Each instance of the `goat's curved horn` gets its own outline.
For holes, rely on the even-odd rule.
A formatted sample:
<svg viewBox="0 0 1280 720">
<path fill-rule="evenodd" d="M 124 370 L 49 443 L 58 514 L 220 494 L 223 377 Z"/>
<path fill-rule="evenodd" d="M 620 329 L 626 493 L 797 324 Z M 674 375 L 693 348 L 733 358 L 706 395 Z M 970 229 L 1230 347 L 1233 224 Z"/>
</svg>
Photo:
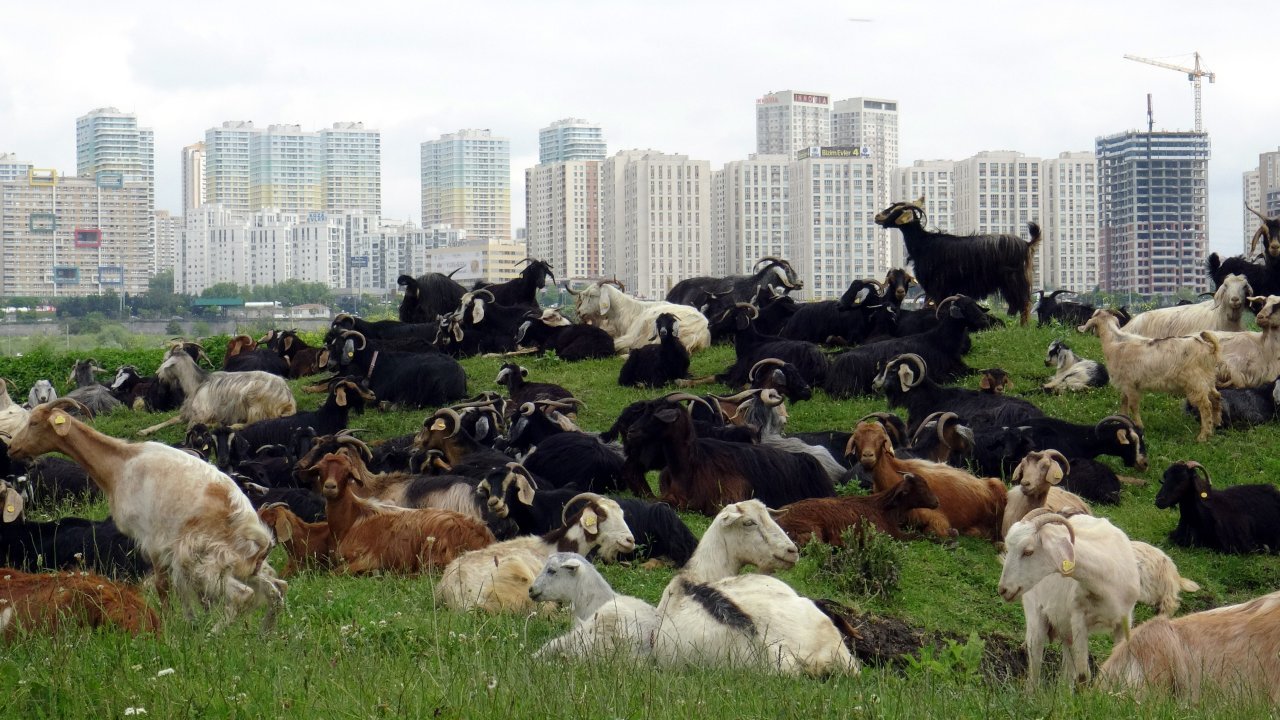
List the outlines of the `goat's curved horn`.
<svg viewBox="0 0 1280 720">
<path fill-rule="evenodd" d="M 911 439 L 911 445 L 918 445 L 921 440 L 926 428 L 931 422 L 935 423 L 935 431 L 940 442 L 945 446 L 946 444 L 944 436 L 944 425 L 943 416 L 948 414 L 955 417 L 955 414 L 942 411 L 935 411 L 924 418 L 917 428 Z"/>
<path fill-rule="evenodd" d="M 612 285 L 618 288 L 621 292 L 626 292 L 625 286 L 616 276 L 610 279 L 600 281 L 598 285 Z"/>
<path fill-rule="evenodd" d="M 927 366 L 924 360 L 920 355 L 913 353 L 904 353 L 894 359 L 912 363 L 919 371 L 913 382 L 908 385 L 908 387 L 916 387 L 925 379 L 927 372 Z"/>
<path fill-rule="evenodd" d="M 756 396 L 763 391 L 759 389 L 747 389 L 730 396 L 722 396 L 711 394 L 711 397 L 720 402 L 739 403 Z"/>
<path fill-rule="evenodd" d="M 447 278 L 452 279 L 455 274 L 466 266 L 459 266 L 444 276 Z"/>
<path fill-rule="evenodd" d="M 534 259 L 530 257 L 526 257 L 513 263 L 513 266 L 518 266 L 524 263 L 530 263 L 534 262 Z"/>
<path fill-rule="evenodd" d="M 669 402 L 692 401 L 701 401 L 704 399 L 686 392 L 674 392 L 663 397 L 663 399 Z"/>
<path fill-rule="evenodd" d="M 471 292 L 473 296 L 483 293 L 488 296 L 490 302 L 497 302 L 495 297 L 491 290 L 487 287 L 482 287 Z"/>
<path fill-rule="evenodd" d="M 1260 238 L 1269 241 L 1270 237 L 1269 231 L 1266 225 L 1262 224 L 1255 232 L 1250 243 L 1250 253 L 1251 257 L 1255 253 L 1257 244 Z"/>
<path fill-rule="evenodd" d="M 761 391 L 759 397 L 760 401 L 769 407 L 776 407 L 783 404 L 784 398 L 775 389 L 768 388 Z"/>
<path fill-rule="evenodd" d="M 50 409 L 66 409 L 75 410 L 87 417 L 92 418 L 94 413 L 85 405 L 76 399 L 68 397 L 61 397 L 44 404 Z"/>
<path fill-rule="evenodd" d="M 774 366 L 782 367 L 786 365 L 785 361 L 777 358 L 766 358 L 759 361 L 753 365 L 748 374 L 748 382 L 755 382 L 757 372 L 761 367 Z"/>
<path fill-rule="evenodd" d="M 1036 508 L 1029 513 L 1023 518 L 1023 522 L 1031 522 L 1037 532 L 1046 525 L 1051 524 L 1060 524 L 1067 528 L 1071 542 L 1075 543 L 1075 535 L 1074 530 L 1070 524 L 1064 516 L 1044 508 Z"/>
<path fill-rule="evenodd" d="M 569 397 L 559 400 L 539 400 L 533 401 L 536 405 L 561 409 L 567 409 L 572 408 L 585 410 L 587 406 L 584 402 L 574 397 Z"/>
<path fill-rule="evenodd" d="M 573 504 L 584 499 L 589 500 L 602 500 L 602 496 L 592 492 L 586 492 L 576 495 L 566 502 L 562 510 L 562 525 L 567 524 L 569 510 Z"/>
<path fill-rule="evenodd" d="M 367 340 L 364 334 L 358 331 L 352 330 L 347 330 L 342 333 L 342 338 L 352 337 L 356 337 L 360 339 L 360 345 L 355 349 L 362 350 L 367 346 Z"/>
<path fill-rule="evenodd" d="M 566 280 L 563 284 L 564 290 L 571 295 L 576 296 L 580 294 L 580 291 L 575 291 L 570 287 L 570 283 Z"/>
<path fill-rule="evenodd" d="M 358 438 L 353 435 L 348 434 L 346 435 L 337 435 L 333 436 L 333 441 L 342 446 L 356 449 L 361 457 L 366 460 L 372 460 L 373 455 L 371 450 L 368 445 Z"/>
<path fill-rule="evenodd" d="M 1079 294 L 1073 291 L 1066 289 L 1060 289 L 1056 290 L 1049 294 L 1049 299 L 1056 299 L 1059 295 L 1064 294 L 1070 294 L 1074 295 Z"/>
<path fill-rule="evenodd" d="M 1136 426 L 1133 421 L 1129 417 L 1122 415 L 1109 415 L 1100 420 L 1095 427 L 1100 427 L 1114 422 L 1123 425 L 1127 428 L 1137 430 Z"/>
<path fill-rule="evenodd" d="M 453 429 L 446 437 L 452 437 L 456 435 L 461 431 L 462 423 L 462 419 L 459 413 L 452 408 L 446 407 L 438 410 L 433 416 L 433 418 L 443 414 L 449 417 L 453 422 Z"/>
<path fill-rule="evenodd" d="M 943 309 L 947 306 L 948 303 L 954 303 L 962 297 L 961 295 L 951 295 L 939 302 L 935 312 L 935 318 L 939 318 Z"/>
<path fill-rule="evenodd" d="M 888 419 L 893 414 L 883 411 L 878 412 L 870 413 L 860 418 L 855 424 L 868 421 L 869 420 L 874 420 L 883 425 L 888 425 Z"/>
<path fill-rule="evenodd" d="M 288 503 L 284 502 L 271 502 L 263 505 L 259 508 L 258 512 L 260 513 L 266 510 L 279 507 L 283 507 L 287 508 L 289 507 Z"/>
<path fill-rule="evenodd" d="M 1246 209 L 1263 221 L 1264 223 L 1271 219 L 1261 213 L 1253 208 L 1246 202 L 1245 205 Z"/>
<path fill-rule="evenodd" d="M 354 315 L 350 313 L 343 312 L 336 314 L 330 324 L 336 324 L 342 321 L 346 320 L 350 320 L 354 321 Z"/>
<path fill-rule="evenodd" d="M 1194 460 L 1185 462 L 1187 467 L 1192 469 L 1203 477 L 1208 485 L 1212 488 L 1212 480 L 1209 472 L 1206 467 Z"/>
<path fill-rule="evenodd" d="M 1070 463 L 1062 453 L 1056 450 L 1050 449 L 1044 451 L 1043 454 L 1050 459 L 1058 463 L 1062 469 L 1064 477 L 1070 475 L 1071 469 Z"/>
<path fill-rule="evenodd" d="M 533 402 L 525 402 L 520 405 L 518 412 L 522 415 L 528 416 L 536 412 L 536 407 Z"/>
<path fill-rule="evenodd" d="M 735 303 L 735 307 L 740 308 L 745 310 L 749 319 L 753 320 L 757 319 L 759 315 L 759 311 L 757 307 L 750 303 L 740 303 Z"/>
</svg>

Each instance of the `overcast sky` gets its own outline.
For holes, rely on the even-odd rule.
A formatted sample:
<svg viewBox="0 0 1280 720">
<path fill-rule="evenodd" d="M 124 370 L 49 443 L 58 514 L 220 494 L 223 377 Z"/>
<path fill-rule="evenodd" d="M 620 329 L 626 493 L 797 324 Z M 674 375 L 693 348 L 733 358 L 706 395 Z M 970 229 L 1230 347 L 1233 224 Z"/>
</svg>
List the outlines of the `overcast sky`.
<svg viewBox="0 0 1280 720">
<path fill-rule="evenodd" d="M 559 0 L 440 2 L 239 2 L 27 2 L 0 0 L 5 53 L 0 66 L 0 152 L 14 152 L 37 165 L 75 171 L 74 118 L 98 106 L 117 106 L 156 131 L 157 208 L 180 212 L 180 149 L 225 120 L 299 124 L 312 131 L 348 119 L 382 131 L 384 216 L 419 220 L 419 143 L 462 128 L 487 128 L 512 140 L 513 227 L 523 226 L 523 170 L 537 162 L 537 130 L 558 118 L 582 117 L 603 125 L 610 151 L 640 147 L 710 159 L 714 168 L 755 151 L 754 100 L 771 89 L 815 90 L 840 98 L 867 95 L 900 101 L 900 160 L 966 157 L 983 150 L 1011 149 L 1046 158 L 1068 150 L 1092 150 L 1096 136 L 1145 126 L 1145 93 L 1153 92 L 1157 129 L 1188 130 L 1193 126 L 1192 88 L 1185 75 L 1121 59 L 1125 52 L 1187 65 L 1196 49 L 1219 82 L 1204 85 L 1204 120 L 1212 139 L 1210 242 L 1213 249 L 1240 252 L 1241 173 L 1256 166 L 1258 153 L 1280 147 L 1280 96 L 1275 91 L 1274 34 L 1280 10 L 1274 0 L 1214 3 L 1165 0 L 1158 2 L 842 2 Z"/>
</svg>

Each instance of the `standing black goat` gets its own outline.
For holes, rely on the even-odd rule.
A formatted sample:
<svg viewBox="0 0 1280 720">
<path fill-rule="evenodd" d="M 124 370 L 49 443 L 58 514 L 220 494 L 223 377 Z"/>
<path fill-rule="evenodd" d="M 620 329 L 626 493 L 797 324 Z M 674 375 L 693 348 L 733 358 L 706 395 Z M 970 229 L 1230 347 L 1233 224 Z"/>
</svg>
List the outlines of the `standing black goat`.
<svg viewBox="0 0 1280 720">
<path fill-rule="evenodd" d="M 617 384 L 624 386 L 658 388 L 688 377 L 690 355 L 678 337 L 678 319 L 670 313 L 662 313 L 656 320 L 655 329 L 660 341 L 658 345 L 647 345 L 631 350 L 620 371 Z"/>
<path fill-rule="evenodd" d="M 1163 483 L 1155 499 L 1156 507 L 1165 509 L 1177 504 L 1180 510 L 1180 521 L 1168 537 L 1174 544 L 1187 547 L 1204 547 L 1226 553 L 1242 554 L 1260 551 L 1274 553 L 1280 552 L 1280 490 L 1269 484 L 1241 485 L 1219 490 L 1213 488 L 1209 471 L 1196 461 L 1173 463 L 1164 473 Z"/>
<path fill-rule="evenodd" d="M 416 278 L 409 275 L 402 275 L 397 278 L 397 284 L 405 288 L 398 312 L 400 320 L 405 323 L 422 323 L 435 321 L 439 316 L 455 311 L 460 306 L 461 298 L 466 292 L 466 288 L 452 279 L 453 275 L 463 268 L 459 267 L 446 275 L 438 272 L 429 273 Z"/>
<path fill-rule="evenodd" d="M 1258 240 L 1264 240 L 1263 264 L 1259 264 L 1249 258 L 1238 256 L 1221 259 L 1217 253 L 1211 253 L 1206 262 L 1208 275 L 1217 289 L 1229 274 L 1239 274 L 1244 276 L 1255 293 L 1260 296 L 1267 296 L 1280 293 L 1280 216 L 1269 218 L 1246 204 L 1246 208 L 1260 219 L 1262 223 L 1252 238 L 1250 246 L 1250 256 L 1254 253 Z"/>
<path fill-rule="evenodd" d="M 529 263 L 516 278 L 501 283 L 491 284 L 477 282 L 473 290 L 486 289 L 491 293 L 491 302 L 503 306 L 522 306 L 528 309 L 536 309 L 538 305 L 536 297 L 538 290 L 545 287 L 548 277 L 554 285 L 556 280 L 551 265 L 545 261 L 527 257 L 518 262 Z"/>
<path fill-rule="evenodd" d="M 1034 252 L 1041 239 L 1040 227 L 1034 222 L 1028 224 L 1031 240 L 1027 242 L 1014 235 L 984 235 L 958 236 L 924 230 L 925 215 L 922 197 L 917 203 L 899 202 L 876 214 L 875 222 L 885 228 L 897 228 L 901 232 L 919 284 L 925 291 L 927 297 L 937 302 L 948 296 L 961 294 L 980 299 L 998 291 L 1008 304 L 1008 314 L 1019 315 L 1022 325 L 1028 322 L 1031 306 L 1031 286 Z"/>
</svg>

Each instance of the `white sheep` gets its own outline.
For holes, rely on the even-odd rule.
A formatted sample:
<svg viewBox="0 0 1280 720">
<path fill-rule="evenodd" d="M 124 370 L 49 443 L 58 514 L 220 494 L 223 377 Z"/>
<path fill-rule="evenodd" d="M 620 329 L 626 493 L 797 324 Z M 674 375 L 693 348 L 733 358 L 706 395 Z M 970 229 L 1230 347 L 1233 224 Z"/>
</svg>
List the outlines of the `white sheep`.
<svg viewBox="0 0 1280 720">
<path fill-rule="evenodd" d="M 1091 510 L 1083 498 L 1057 486 L 1071 470 L 1066 458 L 1056 450 L 1029 452 L 1018 465 L 1011 478 L 1015 485 L 1008 493 L 1002 521 L 1001 536 L 1006 536 L 1011 526 L 1036 508 L 1045 508 L 1052 512 L 1059 513 L 1064 511 L 1091 514 Z"/>
<path fill-rule="evenodd" d="M 1041 387 L 1046 392 L 1058 393 L 1064 391 L 1082 391 L 1090 388 L 1106 386 L 1109 381 L 1109 375 L 1105 365 L 1092 360 L 1080 359 L 1062 340 L 1054 340 L 1048 347 L 1045 360 L 1045 366 L 1056 366 L 1055 375 Z"/>
<path fill-rule="evenodd" d="M 1280 324 L 1280 317 L 1275 313 L 1280 303 L 1280 296 L 1249 298 L 1250 306 L 1254 309 L 1261 332 L 1214 332 L 1221 348 L 1216 380 L 1220 387 L 1251 388 L 1271 383 L 1280 375 Z"/>
<path fill-rule="evenodd" d="M 626 657 L 637 657 L 648 654 L 651 636 L 658 625 L 657 609 L 636 597 L 617 594 L 589 561 L 577 553 L 561 552 L 551 556 L 529 590 L 529 597 L 535 601 L 556 601 L 569 604 L 574 616 L 574 627 L 569 632 L 546 643 L 533 655 L 538 658 L 551 656 L 582 657 L 603 654 Z"/>
<path fill-rule="evenodd" d="M 858 673 L 859 666 L 832 620 L 812 600 L 799 596 L 786 582 L 761 574 L 737 574 L 745 564 L 754 564 L 761 573 L 792 566 L 799 555 L 796 547 L 758 499 L 727 505 L 712 522 L 686 566 L 668 585 L 658 606 L 659 626 L 654 634 L 653 655 L 661 663 L 729 664 L 768 668 L 786 674 Z"/>
<path fill-rule="evenodd" d="M 584 492 L 587 501 L 559 527 L 541 536 L 534 535 L 519 537 L 465 553 L 448 564 L 435 590 L 436 602 L 454 610 L 482 609 L 488 612 L 525 611 L 533 608 L 528 590 L 552 553 L 570 551 L 585 555 L 598 548 L 602 553 L 625 554 L 635 550 L 635 539 L 626 524 L 623 511 L 615 500 Z"/>
<path fill-rule="evenodd" d="M 1226 276 L 1212 298 L 1199 303 L 1161 308 L 1145 312 L 1136 316 L 1124 326 L 1127 332 L 1153 339 L 1191 335 L 1206 331 L 1240 332 L 1245 330 L 1243 313 L 1247 308 L 1249 296 L 1254 292 L 1243 275 L 1232 274 Z"/>
<path fill-rule="evenodd" d="M 1218 690 L 1228 695 L 1249 699 L 1267 696 L 1272 704 L 1280 704 L 1280 591 L 1246 602 L 1171 619 L 1166 616 L 1157 616 L 1135 629 L 1128 640 L 1117 645 L 1099 671 L 1099 685 L 1107 688 L 1157 692 L 1162 696 L 1172 693 L 1180 698 L 1196 702 L 1205 690 Z"/>
<path fill-rule="evenodd" d="M 1160 549 L 1142 541 L 1131 541 L 1139 572 L 1140 590 L 1138 601 L 1155 608 L 1158 614 L 1172 616 L 1180 606 L 1180 592 L 1197 592 L 1200 588 L 1198 583 L 1182 577 L 1172 559 Z"/>
<path fill-rule="evenodd" d="M 156 571 L 156 585 L 164 600 L 171 582 L 190 615 L 196 608 L 224 604 L 228 614 L 214 628 L 220 628 L 240 612 L 257 603 L 269 605 L 264 624 L 270 628 L 284 603 L 283 592 L 288 585 L 276 578 L 266 557 L 274 543 L 270 530 L 260 521 L 250 502 L 229 477 L 207 463 L 183 451 L 156 442 L 130 443 L 101 434 L 67 414 L 66 409 L 79 405 L 72 400 L 62 399 L 37 406 L 30 414 L 28 422 L 13 438 L 8 451 L 13 458 L 27 458 L 58 450 L 82 466 L 107 497 L 111 515 L 120 531 L 132 539 Z"/>
<path fill-rule="evenodd" d="M 678 319 L 678 338 L 690 353 L 708 348 L 711 342 L 708 319 L 693 307 L 661 301 L 645 301 L 626 294 L 620 287 L 608 282 L 590 284 L 581 291 L 574 292 L 577 312 L 581 320 L 598 326 L 615 338 L 615 351 L 621 354 L 658 340 L 653 332 L 658 316 L 669 312 Z"/>
<path fill-rule="evenodd" d="M 1050 636 L 1063 639 L 1063 676 L 1073 667 L 1077 684 L 1089 680 L 1088 639 L 1091 632 L 1108 631 L 1116 642 L 1128 636 L 1132 622 L 1132 613 L 1140 592 L 1138 568 L 1128 536 L 1105 519 L 1084 515 L 1065 517 L 1039 508 L 1011 527 L 1006 539 L 1006 551 L 998 592 L 1008 602 L 1022 599 L 1026 629 L 1025 638 L 1029 664 L 1028 688 L 1034 690 L 1039 684 L 1044 647 Z"/>
<path fill-rule="evenodd" d="M 1127 415 L 1138 429 L 1144 428 L 1140 413 L 1142 393 L 1152 391 L 1182 394 L 1200 413 L 1201 429 L 1196 439 L 1202 442 L 1210 437 L 1221 420 L 1221 396 L 1216 387 L 1217 368 L 1220 358 L 1220 346 L 1214 334 L 1206 331 L 1196 336 L 1176 337 L 1154 340 L 1121 330 L 1117 316 L 1111 311 L 1100 309 L 1095 312 L 1088 322 L 1077 329 L 1081 332 L 1096 331 L 1101 341 L 1112 383 L 1122 393 L 1121 414 Z"/>
</svg>

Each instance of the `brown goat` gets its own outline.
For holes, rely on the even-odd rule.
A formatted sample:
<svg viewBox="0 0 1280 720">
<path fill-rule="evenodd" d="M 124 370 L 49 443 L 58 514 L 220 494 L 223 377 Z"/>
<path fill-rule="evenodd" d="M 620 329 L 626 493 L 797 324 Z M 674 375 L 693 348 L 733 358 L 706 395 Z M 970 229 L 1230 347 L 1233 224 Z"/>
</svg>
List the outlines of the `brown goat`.
<svg viewBox="0 0 1280 720">
<path fill-rule="evenodd" d="M 349 455 L 329 452 L 310 469 L 318 474 L 317 488 L 326 499 L 326 514 L 338 557 L 348 573 L 365 573 L 377 570 L 411 574 L 443 567 L 466 551 L 479 549 L 495 542 L 494 536 L 482 522 L 462 514 L 446 510 L 397 508 L 358 498 L 351 485 L 361 483 Z"/>
<path fill-rule="evenodd" d="M 10 637 L 21 628 L 39 628 L 55 632 L 64 625 L 82 625 L 88 627 L 116 626 L 131 634 L 159 631 L 160 619 L 154 610 L 148 606 L 136 589 L 100 576 L 86 573 L 65 573 L 53 575 L 28 574 L 9 568 L 0 568 L 0 635 Z"/>
<path fill-rule="evenodd" d="M 223 362 L 224 368 L 228 360 L 244 352 L 249 352 L 255 350 L 258 345 L 254 339 L 247 335 L 238 335 L 231 338 L 227 344 Z"/>
<path fill-rule="evenodd" d="M 991 394 L 1004 394 L 1006 389 L 1011 388 L 1013 384 L 1007 372 L 1000 368 L 988 368 L 980 371 L 981 377 L 979 387 L 979 391 Z"/>
<path fill-rule="evenodd" d="M 872 524 L 876 529 L 897 539 L 907 539 L 902 527 L 908 520 L 908 511 L 919 508 L 937 509 L 938 499 L 926 482 L 913 475 L 906 475 L 899 484 L 888 490 L 865 496 L 852 496 L 806 499 L 784 506 L 776 520 L 785 532 L 800 546 L 813 538 L 833 546 L 843 546 L 842 535 L 847 528 L 857 526 L 863 519 Z"/>
<path fill-rule="evenodd" d="M 909 512 L 912 522 L 941 537 L 948 537 L 961 532 L 998 541 L 1007 494 L 1005 486 L 996 478 L 977 478 L 965 471 L 946 465 L 923 460 L 901 460 L 896 457 L 887 432 L 878 422 L 864 422 L 858 424 L 846 447 L 846 456 L 853 456 L 872 474 L 874 490 L 881 492 L 898 485 L 904 474 L 913 474 L 925 480 L 938 499 L 938 509 L 916 509 Z"/>
<path fill-rule="evenodd" d="M 288 561 L 281 576 L 292 576 L 302 569 L 311 568 L 330 569 L 336 564 L 334 543 L 327 521 L 309 523 L 302 520 L 283 503 L 271 503 L 260 508 L 257 515 L 273 532 L 277 542 L 285 551 Z"/>
</svg>

